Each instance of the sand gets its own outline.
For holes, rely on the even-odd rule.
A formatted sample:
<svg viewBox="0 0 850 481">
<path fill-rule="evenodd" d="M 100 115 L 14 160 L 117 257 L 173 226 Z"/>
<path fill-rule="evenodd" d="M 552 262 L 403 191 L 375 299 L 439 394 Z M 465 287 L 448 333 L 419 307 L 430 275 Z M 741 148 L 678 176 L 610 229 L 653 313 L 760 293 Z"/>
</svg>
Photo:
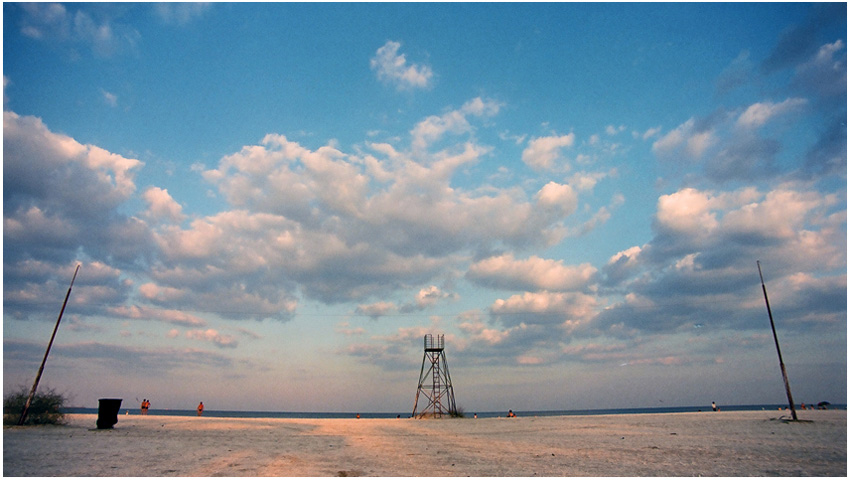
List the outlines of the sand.
<svg viewBox="0 0 850 481">
<path fill-rule="evenodd" d="M 812 422 L 786 423 L 779 418 L 789 412 L 769 411 L 615 415 L 424 420 L 402 419 L 308 419 L 230 418 L 122 415 L 112 430 L 95 430 L 96 415 L 69 415 L 65 426 L 5 427 L 3 431 L 3 476 L 501 476 L 847 476 L 847 436 L 846 411 L 800 411 L 800 418 Z"/>
</svg>

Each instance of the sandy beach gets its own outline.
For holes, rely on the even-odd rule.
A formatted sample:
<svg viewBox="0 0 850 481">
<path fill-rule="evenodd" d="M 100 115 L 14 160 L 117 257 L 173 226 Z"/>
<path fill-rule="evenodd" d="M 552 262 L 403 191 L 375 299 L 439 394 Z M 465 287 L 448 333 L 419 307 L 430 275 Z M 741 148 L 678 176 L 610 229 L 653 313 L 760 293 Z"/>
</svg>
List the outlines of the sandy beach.
<svg viewBox="0 0 850 481">
<path fill-rule="evenodd" d="M 95 430 L 96 415 L 68 415 L 65 426 L 3 427 L 3 476 L 495 476 L 847 476 L 847 436 L 846 411 L 800 411 L 799 418 L 810 422 L 786 423 L 780 417 L 791 417 L 789 412 L 769 411 L 505 418 L 421 420 L 403 419 L 299 419 L 190 417 L 121 415 L 114 430 Z"/>
</svg>

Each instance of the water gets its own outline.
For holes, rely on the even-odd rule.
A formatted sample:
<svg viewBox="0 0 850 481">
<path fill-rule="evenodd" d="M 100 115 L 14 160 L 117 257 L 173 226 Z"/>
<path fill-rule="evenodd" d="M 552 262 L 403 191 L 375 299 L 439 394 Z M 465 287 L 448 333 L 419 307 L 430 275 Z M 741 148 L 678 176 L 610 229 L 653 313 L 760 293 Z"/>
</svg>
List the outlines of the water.
<svg viewBox="0 0 850 481">
<path fill-rule="evenodd" d="M 701 406 L 659 407 L 607 409 L 527 411 L 513 410 L 516 415 L 522 417 L 571 416 L 655 413 L 684 413 L 706 411 L 711 411 L 711 405 Z M 328 412 L 294 412 L 214 410 L 204 409 L 203 417 L 244 418 L 341 419 L 355 418 L 358 413 Z M 750 411 L 757 410 L 776 411 L 788 404 L 763 404 L 759 405 L 719 405 L 720 411 Z M 197 411 L 193 409 L 149 409 L 148 415 L 185 416 L 197 416 Z M 397 412 L 359 413 L 362 418 L 366 419 L 409 418 L 411 413 L 407 412 Z M 63 413 L 74 414 L 97 414 L 97 408 L 75 407 L 64 408 Z M 470 418 L 475 414 L 480 418 L 504 417 L 508 411 L 500 412 L 465 412 L 465 417 Z M 120 414 L 140 415 L 140 408 L 122 408 Z M 831 404 L 828 409 L 846 410 L 846 404 Z"/>
</svg>

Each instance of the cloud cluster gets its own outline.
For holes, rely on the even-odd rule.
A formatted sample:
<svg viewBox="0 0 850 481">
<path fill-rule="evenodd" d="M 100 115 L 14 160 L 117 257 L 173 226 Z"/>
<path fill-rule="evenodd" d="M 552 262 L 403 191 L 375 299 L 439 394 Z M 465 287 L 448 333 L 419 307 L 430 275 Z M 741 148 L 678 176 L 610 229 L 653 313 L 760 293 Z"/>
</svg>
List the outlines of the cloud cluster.
<svg viewBox="0 0 850 481">
<path fill-rule="evenodd" d="M 606 265 L 567 265 L 561 260 L 532 255 L 525 258 L 516 255 L 521 246 L 473 260 L 465 270 L 465 279 L 479 286 L 514 293 L 497 299 L 486 310 L 463 312 L 453 321 L 461 334 L 452 340 L 453 355 L 473 365 L 534 365 L 576 361 L 616 363 L 620 366 L 712 364 L 724 362 L 717 354 L 732 331 L 763 347 L 769 339 L 751 334 L 762 328 L 765 314 L 755 264 L 758 259 L 770 273 L 771 287 L 782 292 L 783 301 L 773 301 L 783 313 L 782 328 L 842 333 L 846 315 L 846 190 L 825 187 L 846 178 L 846 136 L 838 126 L 845 115 L 846 88 L 822 88 L 846 78 L 844 45 L 840 40 L 813 50 L 797 64 L 771 67 L 792 69 L 789 87 L 795 93 L 776 100 L 769 99 L 693 117 L 667 131 L 656 126 L 632 137 L 652 141 L 651 150 L 659 161 L 687 184 L 657 196 L 650 240 L 612 254 Z M 574 134 L 531 138 L 522 154 L 522 160 L 535 171 L 566 171 L 570 165 L 561 152 L 575 145 Z M 556 205 L 564 215 L 575 211 L 583 179 L 601 178 L 582 174 L 563 184 L 552 182 L 534 194 L 538 211 Z M 826 122 L 804 157 L 792 137 L 798 128 L 812 122 Z M 735 60 L 740 76 L 725 83 L 724 92 L 752 81 L 748 55 Z M 684 343 L 699 336 L 703 341 L 683 349 L 659 352 L 659 339 L 680 336 Z M 602 136 L 592 135 L 587 144 L 600 147 Z M 611 125 L 605 133 L 613 136 L 626 129 Z"/>
<path fill-rule="evenodd" d="M 57 3 L 21 3 L 20 7 L 24 12 L 20 29 L 21 33 L 33 39 L 51 42 L 56 45 L 68 45 L 73 56 L 77 56 L 76 48 L 81 46 L 89 49 L 99 57 L 107 57 L 133 51 L 142 37 L 137 30 L 125 23 L 117 21 L 110 16 L 108 10 L 98 10 L 103 15 L 99 18 L 95 18 L 89 13 L 83 10 L 69 11 L 65 5 Z"/>
<path fill-rule="evenodd" d="M 499 134 L 506 145 L 487 145 L 479 139 L 504 110 L 504 103 L 483 96 L 422 118 L 401 138 L 365 141 L 349 148 L 332 141 L 311 147 L 275 132 L 220 158 L 215 165 L 194 168 L 226 207 L 208 215 L 192 214 L 164 187 L 135 185 L 143 163 L 52 131 L 39 118 L 4 111 L 4 305 L 7 315 L 19 321 L 56 308 L 42 300 L 59 298 L 77 261 L 85 263 L 72 299 L 78 315 L 166 324 L 168 337 L 223 349 L 239 347 L 239 339 L 209 320 L 293 320 L 306 300 L 326 305 L 350 303 L 352 317 L 407 319 L 392 333 L 370 334 L 371 327 L 340 323 L 336 332 L 358 340 L 338 352 L 392 371 L 409 363 L 424 334 L 445 331 L 455 356 L 468 365 L 541 366 L 579 361 L 626 366 L 720 363 L 716 350 L 731 332 L 744 334 L 749 343 L 768 342 L 751 332 L 763 315 L 754 268 L 760 258 L 774 287 L 786 293 L 776 304 L 782 327 L 839 332 L 846 315 L 846 129 L 838 128 L 846 115 L 846 88 L 835 87 L 846 74 L 846 47 L 840 40 L 801 52 L 792 65 L 768 58 L 766 71 L 790 70 L 786 94 L 691 117 L 665 129 L 652 118 L 631 137 L 659 161 L 659 169 L 676 171 L 656 192 L 648 238 L 610 253 L 608 263 L 567 262 L 583 256 L 569 240 L 604 226 L 616 208 L 632 201 L 625 193 L 597 187 L 618 175 L 618 167 L 598 160 L 621 161 L 628 155 L 611 142 L 628 128 L 617 121 L 582 140 L 573 132 L 532 138 L 527 134 Z M 21 29 L 33 39 L 52 35 L 69 42 L 87 42 L 106 56 L 113 24 L 75 16 L 59 5 L 22 5 L 30 13 Z M 90 343 L 65 345 L 58 355 L 108 360 L 123 356 L 176 369 L 176 361 L 231 366 L 232 357 L 198 350 L 157 350 Z M 430 88 L 435 74 L 425 65 L 409 64 L 397 42 L 387 42 L 370 61 L 379 79 L 402 89 Z M 741 87 L 753 74 L 748 54 L 734 60 L 722 83 L 724 93 Z M 515 180 L 509 185 L 490 183 L 493 177 L 465 175 L 495 155 L 511 156 L 496 174 Z M 411 315 L 459 300 L 479 305 L 449 317 L 431 317 L 429 326 Z M 164 20 L 182 23 L 202 13 L 203 8 L 159 7 Z M 691 348 L 659 348 L 662 335 L 690 342 L 697 334 L 708 340 Z M 7 340 L 6 355 L 30 363 L 32 346 Z M 594 155 L 571 154 L 580 145 Z M 794 137 L 807 118 L 808 133 Z M 470 291 L 479 298 L 462 299 Z"/>
<path fill-rule="evenodd" d="M 330 303 L 380 298 L 404 289 L 415 293 L 412 299 L 397 305 L 382 301 L 361 305 L 357 312 L 371 316 L 415 312 L 457 296 L 434 285 L 434 279 L 455 277 L 473 255 L 504 249 L 519 249 L 557 244 L 567 233 L 563 223 L 576 212 L 580 195 L 591 192 L 600 175 L 574 175 L 576 186 L 552 181 L 538 188 L 475 186 L 463 189 L 452 184 L 457 170 L 476 163 L 493 148 L 476 142 L 476 122 L 498 115 L 500 103 L 476 97 L 456 109 L 425 118 L 411 129 L 407 148 L 385 143 L 366 143 L 349 153 L 329 144 L 312 150 L 279 134 L 268 134 L 260 143 L 223 157 L 217 167 L 201 172 L 233 209 L 202 217 L 188 215 L 167 190 L 152 185 L 139 194 L 133 176 L 144 164 L 50 131 L 39 119 L 4 113 L 5 175 L 5 219 L 7 306 L 14 313 L 17 301 L 25 305 L 28 291 L 45 278 L 31 267 L 36 260 L 56 270 L 79 261 L 99 262 L 115 268 L 97 294 L 87 292 L 88 267 L 76 302 L 86 301 L 94 312 L 131 319 L 150 319 L 186 325 L 204 325 L 201 316 L 174 316 L 179 310 L 211 314 L 230 319 L 291 319 L 303 297 Z M 122 215 L 124 205 L 137 195 L 146 207 L 135 216 Z M 54 289 L 59 289 L 63 281 L 53 274 Z M 47 180 L 40 172 L 53 172 Z M 20 271 L 20 279 L 9 274 Z"/>
</svg>

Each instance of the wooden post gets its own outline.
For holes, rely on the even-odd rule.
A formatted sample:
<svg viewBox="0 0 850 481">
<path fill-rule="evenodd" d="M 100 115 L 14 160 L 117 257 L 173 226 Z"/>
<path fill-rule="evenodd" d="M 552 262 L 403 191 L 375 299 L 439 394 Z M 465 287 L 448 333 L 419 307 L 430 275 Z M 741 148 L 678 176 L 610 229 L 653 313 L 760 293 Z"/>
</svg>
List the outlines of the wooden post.
<svg viewBox="0 0 850 481">
<path fill-rule="evenodd" d="M 782 375 L 788 400 L 789 402 L 793 420 L 797 422 L 797 415 L 784 363 L 782 357 L 780 348 L 770 307 L 767 293 L 759 262 L 757 259 L 757 264 L 764 296 L 769 317 L 771 327 L 779 360 Z"/>
<path fill-rule="evenodd" d="M 33 385 L 22 411 L 21 416 L 17 424 L 22 426 L 25 422 L 28 411 L 35 394 L 45 366 L 46 361 L 53 343 L 55 337 L 62 317 L 69 298 L 74 281 L 80 268 L 80 263 L 76 267 L 71 283 L 67 292 L 58 317 L 51 337 Z"/>
</svg>

